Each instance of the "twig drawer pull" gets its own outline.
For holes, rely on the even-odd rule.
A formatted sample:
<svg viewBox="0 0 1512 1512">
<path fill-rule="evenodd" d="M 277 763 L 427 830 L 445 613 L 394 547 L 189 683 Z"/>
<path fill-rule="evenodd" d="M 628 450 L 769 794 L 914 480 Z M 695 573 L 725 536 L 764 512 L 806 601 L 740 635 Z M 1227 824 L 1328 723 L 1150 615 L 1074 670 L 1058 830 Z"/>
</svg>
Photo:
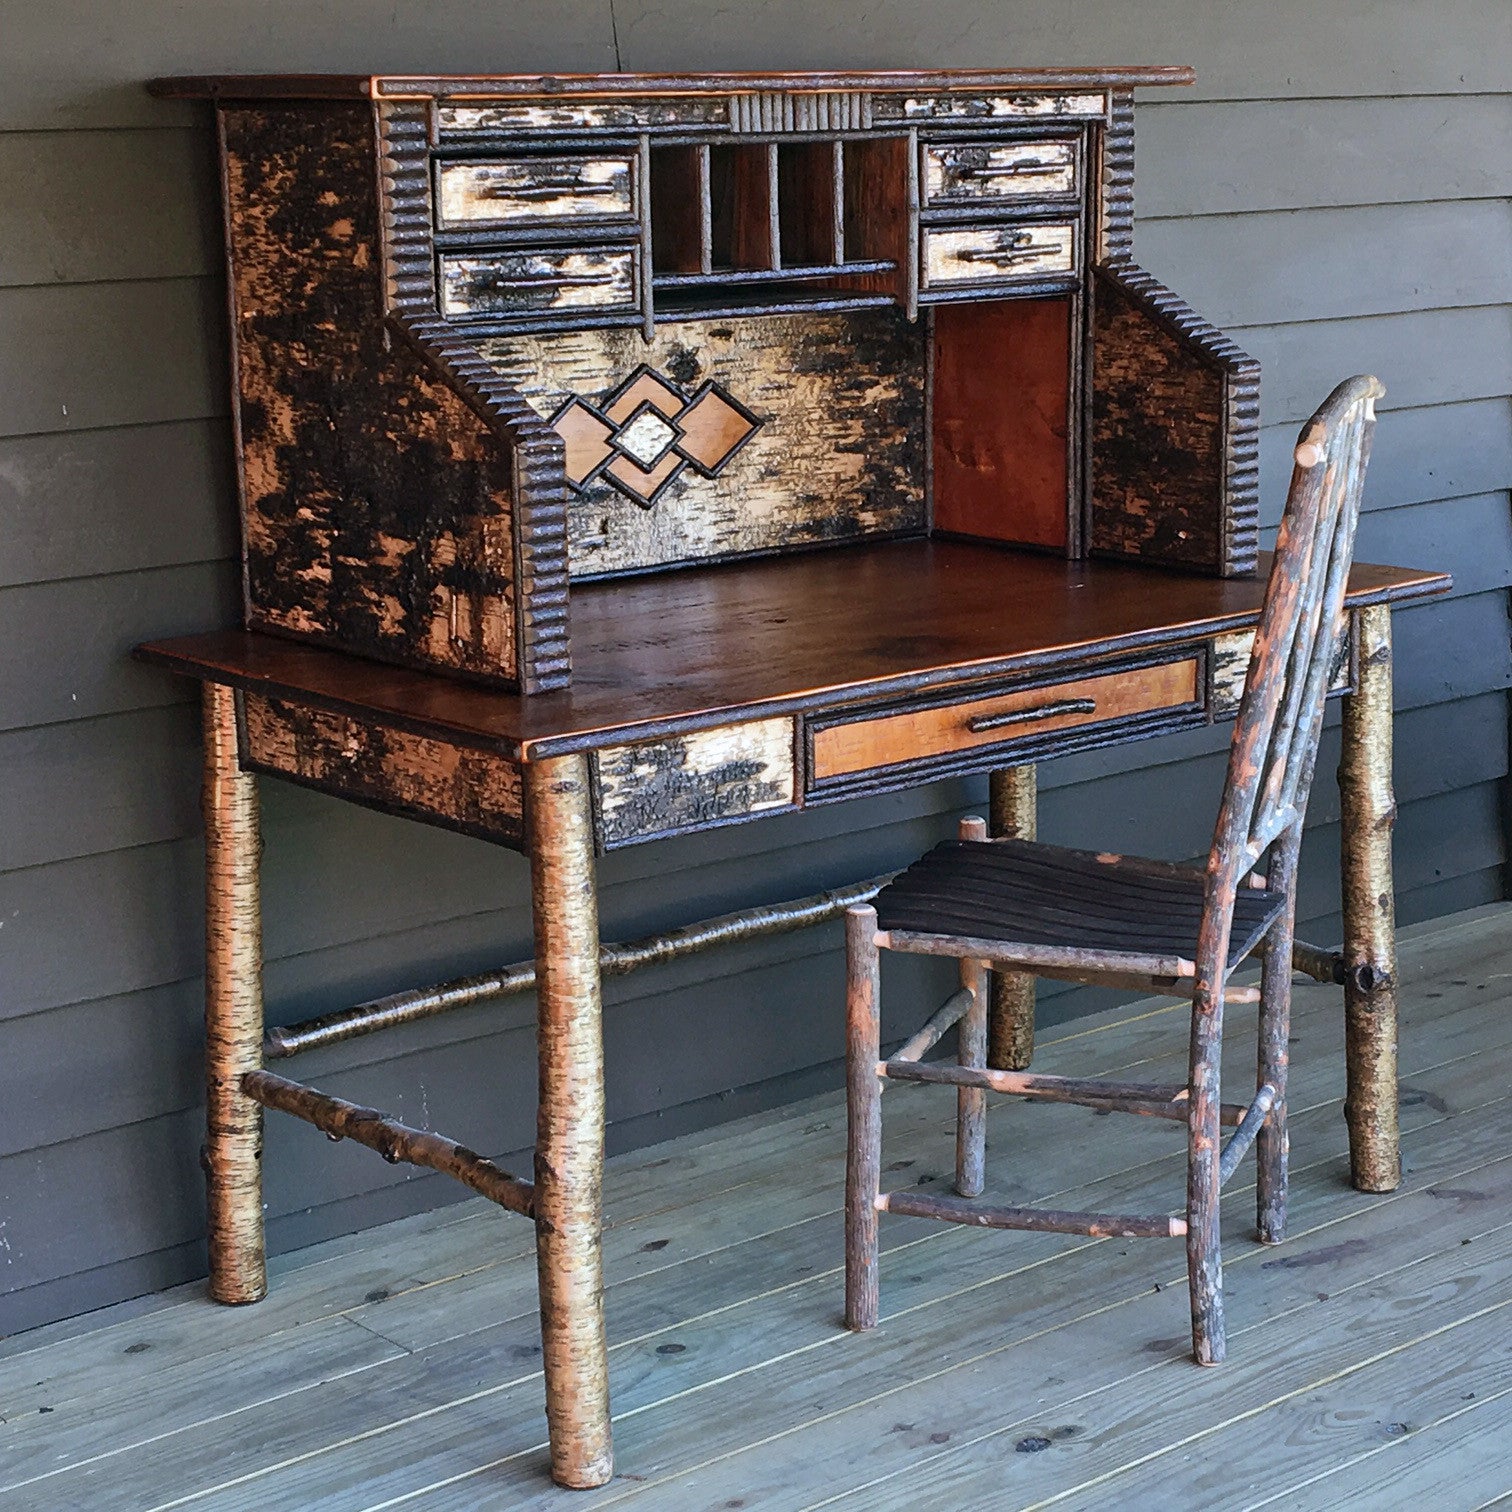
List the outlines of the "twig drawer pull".
<svg viewBox="0 0 1512 1512">
<path fill-rule="evenodd" d="M 1097 705 L 1094 698 L 1085 697 L 1057 700 L 1031 708 L 972 716 L 967 722 L 967 728 L 974 734 L 1035 721 L 1053 716 L 1095 713 Z"/>
</svg>

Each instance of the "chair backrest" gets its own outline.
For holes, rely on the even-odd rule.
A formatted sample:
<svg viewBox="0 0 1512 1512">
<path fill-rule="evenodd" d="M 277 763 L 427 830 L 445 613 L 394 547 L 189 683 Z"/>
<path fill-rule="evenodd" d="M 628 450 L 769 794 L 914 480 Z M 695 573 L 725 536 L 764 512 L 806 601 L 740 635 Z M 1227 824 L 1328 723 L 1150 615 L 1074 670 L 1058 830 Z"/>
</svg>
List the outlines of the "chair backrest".
<svg viewBox="0 0 1512 1512">
<path fill-rule="evenodd" d="M 1358 376 L 1341 383 L 1303 427 L 1294 454 L 1294 469 L 1232 743 L 1226 781 L 1208 871 L 1229 896 L 1274 841 L 1300 829 L 1313 773 L 1327 692 L 1346 648 L 1344 602 L 1362 490 L 1375 422 L 1374 401 L 1386 392 L 1375 377 Z"/>
</svg>

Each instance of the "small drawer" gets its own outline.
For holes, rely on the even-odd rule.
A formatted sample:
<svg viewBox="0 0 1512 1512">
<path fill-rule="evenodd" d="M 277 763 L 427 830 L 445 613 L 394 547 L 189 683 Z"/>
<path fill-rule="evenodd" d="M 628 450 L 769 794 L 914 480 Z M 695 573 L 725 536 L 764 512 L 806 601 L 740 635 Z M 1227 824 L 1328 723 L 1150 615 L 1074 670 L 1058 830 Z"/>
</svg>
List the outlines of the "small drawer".
<svg viewBox="0 0 1512 1512">
<path fill-rule="evenodd" d="M 590 157 L 526 156 L 486 161 L 442 161 L 435 166 L 435 196 L 437 223 L 439 230 L 493 226 L 525 228 L 585 220 L 634 221 L 636 158 L 626 154 Z"/>
<path fill-rule="evenodd" d="M 1074 195 L 1077 189 L 1077 143 L 1071 140 L 1029 142 L 965 142 L 924 144 L 921 180 L 925 208 L 983 208 L 1025 199 Z"/>
<path fill-rule="evenodd" d="M 1161 663 L 1121 669 L 1059 683 L 1002 691 L 953 701 L 918 704 L 868 716 L 822 716 L 810 723 L 809 787 L 839 786 L 870 771 L 951 758 L 983 748 L 1114 721 L 1138 719 L 1161 713 L 1198 712 L 1203 708 L 1204 675 L 1201 657 L 1191 656 Z"/>
<path fill-rule="evenodd" d="M 925 227 L 922 232 L 921 289 L 928 292 L 1005 284 L 1075 272 L 1076 262 L 1076 222 L 1022 222 L 1013 224 L 969 227 Z"/>
<path fill-rule="evenodd" d="M 637 308 L 637 251 L 634 247 L 512 250 L 473 255 L 443 255 L 440 260 L 442 313 L 451 316 L 528 316 L 540 313 L 590 311 L 630 311 Z"/>
</svg>

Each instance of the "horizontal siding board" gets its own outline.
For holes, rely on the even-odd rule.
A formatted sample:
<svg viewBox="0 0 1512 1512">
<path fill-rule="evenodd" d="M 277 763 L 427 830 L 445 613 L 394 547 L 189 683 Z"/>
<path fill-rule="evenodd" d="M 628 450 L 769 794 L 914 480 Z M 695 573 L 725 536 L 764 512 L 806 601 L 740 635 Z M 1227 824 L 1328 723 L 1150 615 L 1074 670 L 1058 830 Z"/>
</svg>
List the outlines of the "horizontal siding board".
<svg viewBox="0 0 1512 1512">
<path fill-rule="evenodd" d="M 1366 510 L 1391 508 L 1506 489 L 1512 482 L 1512 399 L 1500 397 L 1411 408 L 1393 407 L 1383 413 L 1375 433 L 1364 498 Z M 1265 427 L 1260 437 L 1260 495 L 1263 524 L 1273 527 L 1279 520 L 1291 475 L 1298 422 Z"/>
<path fill-rule="evenodd" d="M 1512 393 L 1512 308 L 1501 306 L 1478 309 L 1434 310 L 1348 320 L 1327 320 L 1231 330 L 1232 339 L 1262 364 L 1262 420 L 1265 425 L 1301 424 L 1343 376 L 1370 371 L 1383 380 L 1388 394 L 1381 407 L 1383 417 L 1394 410 L 1480 399 L 1501 399 Z"/>
<path fill-rule="evenodd" d="M 1512 497 L 1504 491 L 1368 513 L 1361 518 L 1356 549 L 1361 559 L 1376 562 L 1433 567 L 1453 573 L 1455 596 L 1464 596 L 1512 585 Z"/>
<path fill-rule="evenodd" d="M 159 709 L 144 709 L 76 724 L 54 724 L 0 733 L 0 872 L 178 838 L 199 832 L 200 731 L 194 706 L 182 704 Z"/>
<path fill-rule="evenodd" d="M 0 589 L 0 731 L 188 701 L 194 694 L 189 682 L 132 660 L 131 649 L 144 640 L 236 624 L 240 621 L 239 594 L 233 565 L 220 562 Z"/>
<path fill-rule="evenodd" d="M 1135 250 L 1138 261 L 1220 328 L 1338 319 L 1456 307 L 1477 307 L 1512 302 L 1512 200 L 1491 199 L 1380 206 L 1360 206 L 1162 221 L 1138 226 Z"/>
<path fill-rule="evenodd" d="M 1159 97 L 1153 91 L 1137 112 L 1139 178 L 1137 195 L 1142 240 L 1154 218 L 1512 196 L 1512 95 L 1422 95 L 1379 98 L 1189 102 L 1183 91 Z"/>
<path fill-rule="evenodd" d="M 0 220 L 0 287 L 199 276 L 215 270 L 222 242 L 217 218 L 215 150 L 211 134 L 197 127 L 153 131 L 0 133 L 0 201 L 8 210 Z"/>
<path fill-rule="evenodd" d="M 1499 590 L 1403 611 L 1394 617 L 1394 673 L 1400 707 L 1451 701 L 1475 692 L 1512 687 L 1512 649 L 1509 645 L 1508 594 Z"/>
<path fill-rule="evenodd" d="M 611 28 L 608 8 L 592 0 L 512 11 L 508 55 L 495 65 L 523 71 L 761 69 L 1021 66 L 1027 60 L 1096 65 L 1113 58 L 1181 60 L 1197 68 L 1196 97 L 1219 100 L 1402 94 L 1474 94 L 1512 90 L 1512 28 L 1501 0 L 1384 0 L 1364 13 L 1352 7 L 1321 7 L 1294 0 L 1215 7 L 1202 0 L 1169 0 L 1161 6 L 1117 6 L 1102 0 L 1027 0 L 1008 11 L 984 8 L 979 0 L 939 0 L 927 8 L 899 0 L 820 9 L 794 0 L 722 12 L 717 30 L 706 27 L 707 10 L 692 0 L 672 4 L 618 3 Z M 475 6 L 447 0 L 423 9 L 358 12 L 347 6 L 318 11 L 287 0 L 217 14 L 213 29 L 201 30 L 163 0 L 137 5 L 128 24 L 103 28 L 90 6 L 73 0 L 63 7 L 22 7 L 9 22 L 0 129 L 159 124 L 193 119 L 189 112 L 143 98 L 139 81 L 156 73 L 203 73 L 227 66 L 265 72 L 396 71 L 474 72 L 498 54 L 498 36 Z"/>
<path fill-rule="evenodd" d="M 231 558 L 239 550 L 230 429 L 223 421 L 210 420 L 0 438 L 0 588 Z"/>
<path fill-rule="evenodd" d="M 0 288 L 0 419 L 0 437 L 222 416 L 229 412 L 223 285 L 218 279 L 196 278 L 140 282 Z"/>
</svg>

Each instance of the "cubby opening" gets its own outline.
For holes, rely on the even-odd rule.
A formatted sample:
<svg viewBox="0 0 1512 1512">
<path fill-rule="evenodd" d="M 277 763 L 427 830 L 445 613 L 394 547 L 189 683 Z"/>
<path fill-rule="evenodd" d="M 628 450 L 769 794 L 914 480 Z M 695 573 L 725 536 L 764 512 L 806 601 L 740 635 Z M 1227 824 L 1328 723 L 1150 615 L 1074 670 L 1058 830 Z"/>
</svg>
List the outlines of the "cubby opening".
<svg viewBox="0 0 1512 1512">
<path fill-rule="evenodd" d="M 842 208 L 843 202 L 843 159 L 840 141 L 782 144 L 778 149 L 777 177 L 779 193 L 780 257 L 783 268 L 828 267 L 845 262 Z"/>
<path fill-rule="evenodd" d="M 711 261 L 709 213 L 710 203 L 709 182 L 710 148 L 701 144 L 651 147 L 649 198 L 651 218 L 651 241 L 654 273 L 709 273 Z"/>
<path fill-rule="evenodd" d="M 941 533 L 1064 551 L 1074 542 L 1071 453 L 1075 299 L 1066 297 L 1011 299 L 937 308 L 934 313 L 933 405 L 931 422 L 933 525 Z"/>
<path fill-rule="evenodd" d="M 655 306 L 665 316 L 745 310 L 789 310 L 819 304 L 844 307 L 902 301 L 912 233 L 908 191 L 908 141 L 907 137 L 809 141 L 741 141 L 653 146 L 650 152 L 651 265 Z"/>
<path fill-rule="evenodd" d="M 768 143 L 720 143 L 709 148 L 709 189 L 711 236 L 711 272 L 771 270 L 778 266 L 779 245 L 776 146 Z"/>
</svg>

